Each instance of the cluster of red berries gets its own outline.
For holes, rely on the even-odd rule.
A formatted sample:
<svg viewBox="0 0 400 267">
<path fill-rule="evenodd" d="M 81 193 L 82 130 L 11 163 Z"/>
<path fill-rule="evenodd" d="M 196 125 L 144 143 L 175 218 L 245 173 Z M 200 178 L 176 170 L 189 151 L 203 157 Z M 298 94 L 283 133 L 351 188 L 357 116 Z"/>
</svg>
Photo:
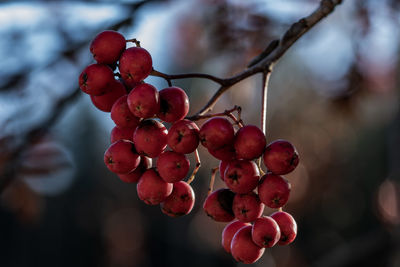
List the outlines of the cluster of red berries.
<svg viewBox="0 0 400 267">
<path fill-rule="evenodd" d="M 90 50 L 97 63 L 90 65 L 84 69 L 79 78 L 79 84 L 82 91 L 90 95 L 93 103 L 97 108 L 106 112 L 111 112 L 111 117 L 116 125 L 111 132 L 111 144 L 104 154 L 104 161 L 109 170 L 117 174 L 122 181 L 129 183 L 137 183 L 137 191 L 139 198 L 149 205 L 156 205 L 161 204 L 162 211 L 168 215 L 175 217 L 189 213 L 194 205 L 194 192 L 190 185 L 182 180 L 188 173 L 190 164 L 185 154 L 194 152 L 198 145 L 198 127 L 191 121 L 183 120 L 189 110 L 189 101 L 187 95 L 180 87 L 169 87 L 159 91 L 153 86 L 142 81 L 152 72 L 152 59 L 148 51 L 140 47 L 126 48 L 126 40 L 120 33 L 113 31 L 104 31 L 97 35 L 91 43 Z M 114 78 L 113 66 L 118 66 L 120 81 Z M 169 132 L 162 122 L 174 123 Z M 152 161 L 157 158 L 156 167 L 152 168 Z M 172 151 L 165 150 L 168 143 Z"/>
<path fill-rule="evenodd" d="M 195 197 L 192 187 L 183 180 L 189 173 L 190 163 L 186 155 L 195 152 L 200 143 L 208 150 L 211 155 L 220 160 L 219 170 L 221 178 L 228 187 L 211 192 L 206 199 L 203 207 L 207 215 L 218 222 L 232 222 L 225 227 L 222 236 L 222 244 L 226 251 L 231 253 L 236 260 L 246 263 L 253 263 L 261 257 L 265 248 L 278 244 L 283 245 L 291 243 L 295 238 L 297 230 L 296 223 L 291 215 L 280 210 L 267 217 L 262 216 L 265 205 L 271 208 L 280 209 L 289 201 L 290 183 L 280 175 L 290 173 L 297 165 L 299 160 L 297 152 L 293 145 L 284 140 L 277 140 L 266 146 L 265 134 L 257 126 L 247 125 L 239 128 L 236 132 L 231 122 L 223 117 L 213 117 L 206 121 L 200 129 L 193 121 L 184 119 L 189 110 L 189 99 L 184 91 L 177 87 L 169 87 L 159 91 L 153 86 L 143 81 L 153 71 L 151 54 L 140 46 L 126 48 L 127 40 L 116 31 L 104 31 L 97 35 L 91 44 L 90 49 L 96 63 L 85 68 L 79 78 L 79 84 L 82 91 L 89 94 L 94 105 L 100 110 L 111 113 L 111 117 L 116 125 L 111 132 L 111 144 L 104 154 L 104 161 L 109 170 L 117 174 L 122 181 L 129 183 L 137 183 L 138 197 L 148 205 L 160 205 L 163 213 L 173 217 L 188 214 L 193 208 Z M 268 172 L 260 178 L 260 169 L 254 161 L 262 157 Z M 168 131 L 163 122 L 172 123 Z M 152 162 L 155 158 L 156 162 L 154 168 Z"/>
<path fill-rule="evenodd" d="M 200 141 L 216 158 L 221 160 L 219 167 L 220 177 L 225 183 L 227 187 L 215 191 L 208 196 L 203 207 L 208 216 L 218 222 L 232 222 L 225 227 L 222 236 L 222 245 L 227 252 L 231 253 L 236 260 L 247 264 L 256 262 L 262 255 L 265 248 L 271 247 L 278 243 L 280 245 L 287 245 L 295 239 L 297 232 L 297 224 L 291 215 L 280 210 L 268 217 L 262 216 L 265 206 L 275 209 L 280 209 L 287 203 L 291 188 L 289 182 L 280 175 L 286 174 L 294 170 L 299 161 L 297 152 L 292 144 L 284 140 L 277 140 L 267 145 L 265 135 L 258 127 L 251 125 L 241 127 L 234 135 L 234 129 L 231 123 L 225 118 L 217 117 L 207 121 L 200 129 Z M 260 178 L 259 168 L 254 161 L 261 156 L 268 172 Z M 253 192 L 257 188 L 257 193 Z"/>
</svg>

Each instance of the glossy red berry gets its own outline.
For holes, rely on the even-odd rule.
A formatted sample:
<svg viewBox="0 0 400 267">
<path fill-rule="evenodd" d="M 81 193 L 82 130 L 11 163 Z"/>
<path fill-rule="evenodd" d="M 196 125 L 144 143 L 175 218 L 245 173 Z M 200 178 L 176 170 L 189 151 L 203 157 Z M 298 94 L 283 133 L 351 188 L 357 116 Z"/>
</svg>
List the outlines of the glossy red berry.
<svg viewBox="0 0 400 267">
<path fill-rule="evenodd" d="M 296 222 L 292 216 L 288 213 L 281 211 L 279 211 L 272 214 L 271 213 L 271 218 L 273 218 L 277 223 L 280 229 L 281 234 L 280 238 L 278 242 L 278 245 L 287 245 L 293 242 L 296 237 L 297 233 L 297 226 Z"/>
<path fill-rule="evenodd" d="M 258 186 L 258 192 L 260 200 L 267 206 L 271 208 L 279 208 L 285 205 L 289 198 L 291 187 L 288 181 L 279 175 L 275 175 L 270 172 L 262 177 Z"/>
<path fill-rule="evenodd" d="M 176 87 L 170 87 L 160 90 L 159 94 L 160 98 L 160 109 L 157 115 L 160 119 L 166 122 L 175 122 L 184 118 L 187 114 L 189 110 L 189 100 L 187 95 L 183 89 Z"/>
<path fill-rule="evenodd" d="M 111 111 L 111 117 L 115 124 L 120 127 L 125 128 L 135 128 L 139 125 L 140 119 L 133 114 L 132 114 L 128 107 L 127 100 L 127 95 L 123 95 L 125 96 L 120 97 L 114 104 Z"/>
<path fill-rule="evenodd" d="M 251 264 L 257 261 L 263 254 L 265 249 L 258 246 L 254 243 L 252 239 L 251 232 L 252 226 L 245 226 L 238 230 L 238 231 L 234 236 L 231 242 L 231 252 L 236 261 L 245 263 L 246 264 Z"/>
<path fill-rule="evenodd" d="M 141 156 L 139 165 L 136 169 L 129 173 L 125 174 L 120 174 L 118 175 L 120 179 L 124 182 L 129 183 L 136 183 L 138 182 L 140 178 L 147 169 L 151 168 L 152 162 L 152 161 L 150 158 Z"/>
<path fill-rule="evenodd" d="M 138 197 L 148 205 L 156 205 L 166 200 L 168 196 L 172 193 L 173 185 L 172 183 L 168 183 L 163 180 L 158 174 L 154 168 L 146 170 L 139 180 L 137 184 L 137 189 Z"/>
<path fill-rule="evenodd" d="M 86 93 L 90 95 L 96 95 L 96 96 L 104 94 L 111 90 L 111 86 L 115 81 L 113 72 L 111 68 L 106 65 L 100 64 L 93 64 L 86 67 L 82 72 L 79 77 L 79 85 L 81 90 Z"/>
<path fill-rule="evenodd" d="M 202 145 L 211 150 L 216 150 L 224 147 L 225 146 L 233 144 L 234 136 L 234 130 L 232 125 L 227 119 L 220 117 L 215 117 L 208 120 L 204 123 L 200 129 L 200 133 L 199 134 Z"/>
<path fill-rule="evenodd" d="M 104 155 L 104 161 L 109 170 L 115 173 L 124 174 L 128 173 L 132 171 L 137 168 L 140 162 L 140 158 L 135 149 L 133 142 L 126 140 L 119 140 L 111 145 L 106 151 Z"/>
<path fill-rule="evenodd" d="M 266 248 L 269 248 L 275 245 L 279 240 L 281 235 L 279 226 L 278 225 L 276 221 L 270 217 L 262 216 L 264 217 L 257 218 L 254 222 L 252 229 L 252 239 L 258 246 Z"/>
<path fill-rule="evenodd" d="M 246 125 L 238 130 L 235 136 L 234 146 L 236 153 L 237 158 L 239 159 L 252 160 L 257 158 L 261 156 L 264 151 L 266 145 L 266 141 L 265 136 L 261 130 L 257 127 L 253 125 Z"/>
<path fill-rule="evenodd" d="M 133 141 L 133 134 L 136 128 L 121 128 L 117 126 L 116 126 L 112 129 L 111 134 L 111 143 L 113 143 L 119 140 L 123 140 L 122 139 Z"/>
<path fill-rule="evenodd" d="M 183 119 L 174 123 L 169 130 L 168 135 L 168 143 L 169 147 L 176 152 L 180 153 L 187 154 L 191 153 L 195 151 L 199 144 L 199 129 L 195 123 L 191 121 Z"/>
<path fill-rule="evenodd" d="M 152 69 L 152 60 L 151 56 L 147 50 L 143 48 L 137 47 L 132 47 L 125 50 L 122 54 L 119 60 L 119 69 L 122 77 L 125 82 L 129 85 L 133 85 L 143 80 L 151 73 Z"/>
<path fill-rule="evenodd" d="M 243 194 L 250 192 L 256 188 L 260 178 L 259 173 L 258 167 L 255 163 L 251 161 L 240 160 L 236 160 L 229 163 L 225 171 L 224 180 L 229 189 L 236 193 Z"/>
<path fill-rule="evenodd" d="M 203 205 L 203 208 L 207 215 L 216 221 L 221 222 L 229 222 L 233 220 L 234 216 L 232 208 L 233 199 L 235 195 L 231 190 L 227 189 L 219 189 L 210 194 L 206 199 Z"/>
<path fill-rule="evenodd" d="M 250 192 L 246 194 L 236 194 L 234 198 L 232 207 L 235 217 L 239 220 L 243 222 L 252 222 L 261 216 L 263 212 L 264 208 L 264 204 L 260 200 L 257 194 L 253 192 Z"/>
<path fill-rule="evenodd" d="M 234 221 L 226 225 L 222 233 L 222 245 L 226 252 L 231 253 L 231 242 L 233 237 L 238 231 L 240 229 L 245 226 L 249 226 L 251 224 L 238 221 Z"/>
<path fill-rule="evenodd" d="M 159 98 L 159 94 L 156 88 L 151 85 L 146 83 L 142 83 L 133 88 L 133 90 L 129 93 L 127 101 L 130 111 L 136 116 L 140 118 L 150 118 L 155 116 L 158 112 L 160 108 Z"/>
<path fill-rule="evenodd" d="M 153 120 L 143 120 L 139 125 L 135 131 L 133 135 L 133 141 L 135 144 L 136 149 L 140 155 L 148 156 L 149 157 L 154 158 L 158 156 L 163 152 L 167 145 L 167 138 L 168 132 L 165 126 L 161 123 L 157 121 Z"/>
<path fill-rule="evenodd" d="M 90 47 L 90 51 L 93 55 L 94 59 L 99 63 L 106 64 L 112 64 L 117 62 L 122 53 L 126 47 L 126 43 L 125 39 L 123 35 L 115 31 L 108 30 L 100 33 L 95 37 L 91 43 Z"/>
<path fill-rule="evenodd" d="M 236 159 L 236 155 L 234 147 L 232 144 L 230 144 L 216 150 L 208 149 L 208 152 L 217 159 L 224 161 L 234 161 L 232 160 Z"/>
<path fill-rule="evenodd" d="M 263 161 L 269 172 L 279 175 L 283 175 L 289 173 L 295 169 L 299 162 L 299 157 L 296 148 L 289 142 L 285 140 L 277 140 L 267 145 L 263 157 Z"/>
<path fill-rule="evenodd" d="M 171 151 L 165 151 L 160 154 L 157 160 L 157 169 L 160 175 L 166 182 L 173 183 L 180 181 L 185 178 L 189 171 L 190 162 L 184 154 L 179 153 Z"/>
<path fill-rule="evenodd" d="M 162 212 L 167 215 L 171 217 L 177 217 L 185 215 L 189 213 L 192 209 L 194 205 L 195 200 L 195 196 L 192 187 L 184 181 L 180 181 L 173 184 L 173 189 L 172 194 L 168 196 L 166 200 L 160 204 Z"/>
<path fill-rule="evenodd" d="M 113 105 L 119 98 L 127 93 L 125 88 L 123 84 L 119 81 L 116 80 L 110 84 L 109 88 L 109 92 L 102 95 L 97 96 L 91 95 L 90 97 L 93 104 L 96 107 L 100 110 L 106 112 L 111 112 L 112 107 Z"/>
</svg>

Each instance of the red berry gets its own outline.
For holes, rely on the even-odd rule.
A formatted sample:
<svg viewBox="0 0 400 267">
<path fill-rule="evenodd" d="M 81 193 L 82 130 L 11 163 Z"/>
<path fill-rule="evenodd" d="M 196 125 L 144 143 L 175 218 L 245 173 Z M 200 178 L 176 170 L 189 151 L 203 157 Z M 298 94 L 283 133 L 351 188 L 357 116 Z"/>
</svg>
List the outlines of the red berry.
<svg viewBox="0 0 400 267">
<path fill-rule="evenodd" d="M 93 55 L 94 59 L 99 63 L 106 64 L 112 64 L 117 62 L 120 56 L 126 47 L 126 42 L 124 36 L 119 33 L 115 31 L 108 30 L 100 33 L 95 37 L 91 43 L 90 47 L 90 51 Z"/>
<path fill-rule="evenodd" d="M 203 205 L 203 208 L 207 215 L 216 221 L 221 222 L 228 222 L 234 219 L 232 208 L 233 199 L 235 194 L 228 189 L 219 189 L 210 194 L 206 199 Z"/>
<path fill-rule="evenodd" d="M 296 148 L 289 142 L 285 140 L 277 140 L 267 145 L 263 157 L 264 163 L 268 170 L 273 173 L 279 175 L 283 175 L 289 173 L 295 169 L 299 162 L 298 154 Z"/>
<path fill-rule="evenodd" d="M 189 101 L 188 97 L 185 92 L 181 88 L 175 87 L 171 87 L 160 90 L 159 94 L 160 98 L 160 109 L 157 115 L 160 119 L 166 122 L 174 122 L 183 119 L 187 114 L 189 110 Z"/>
<path fill-rule="evenodd" d="M 260 200 L 267 206 L 271 208 L 279 208 L 285 205 L 289 198 L 291 187 L 288 181 L 281 176 L 268 173 L 262 177 L 258 186 L 258 192 Z"/>
<path fill-rule="evenodd" d="M 238 130 L 235 137 L 234 145 L 236 153 L 237 158 L 240 159 L 252 160 L 261 156 L 264 151 L 266 145 L 266 141 L 265 136 L 261 130 L 257 127 L 253 125 L 246 125 Z"/>
<path fill-rule="evenodd" d="M 173 190 L 171 194 L 165 201 L 161 203 L 161 209 L 163 213 L 169 216 L 173 217 L 177 217 L 188 214 L 192 209 L 194 205 L 195 200 L 195 196 L 192 187 L 184 181 L 180 181 L 173 184 Z"/>
<path fill-rule="evenodd" d="M 224 177 L 225 171 L 227 167 L 230 162 L 231 161 L 220 161 L 219 167 L 219 171 L 221 180 L 225 181 L 223 180 L 225 179 Z"/>
<path fill-rule="evenodd" d="M 90 97 L 93 104 L 100 110 L 106 112 L 111 112 L 112 106 L 119 98 L 127 93 L 125 88 L 123 84 L 119 81 L 116 80 L 110 84 L 109 88 L 109 92 L 102 95 L 97 96 L 91 95 Z"/>
<path fill-rule="evenodd" d="M 278 245 L 286 245 L 292 243 L 296 237 L 297 233 L 297 226 L 296 222 L 292 216 L 288 213 L 281 211 L 279 211 L 272 214 L 271 217 L 276 221 L 279 226 L 281 234 L 280 238 L 278 242 Z"/>
<path fill-rule="evenodd" d="M 119 140 L 125 139 L 126 140 L 132 141 L 133 139 L 133 134 L 136 128 L 121 128 L 117 126 L 116 126 L 112 129 L 111 134 L 111 143 L 113 143 Z"/>
<path fill-rule="evenodd" d="M 269 248 L 275 245 L 279 240 L 281 235 L 279 226 L 278 225 L 275 220 L 270 217 L 264 217 L 257 218 L 254 222 L 252 229 L 252 238 L 253 242 L 257 244 L 258 246 L 266 248 Z"/>
<path fill-rule="evenodd" d="M 79 77 L 79 85 L 81 90 L 86 93 L 90 95 L 96 95 L 96 96 L 104 94 L 111 90 L 111 86 L 115 81 L 113 72 L 111 68 L 106 65 L 100 64 L 93 64 L 86 67 L 82 72 Z"/>
<path fill-rule="evenodd" d="M 231 161 L 235 159 L 236 157 L 235 149 L 234 149 L 233 145 L 230 144 L 216 150 L 208 149 L 208 151 L 209 153 L 216 158 L 223 161 Z"/>
<path fill-rule="evenodd" d="M 251 224 L 238 221 L 234 221 L 226 225 L 222 233 L 222 245 L 226 252 L 231 253 L 231 242 L 233 237 L 236 233 L 240 229 L 245 226 L 249 226 Z"/>
<path fill-rule="evenodd" d="M 179 153 L 171 151 L 165 151 L 160 154 L 157 160 L 157 169 L 160 175 L 166 182 L 173 183 L 180 181 L 185 178 L 189 171 L 190 162 L 184 154 Z"/>
<path fill-rule="evenodd" d="M 169 130 L 168 135 L 168 143 L 169 147 L 176 152 L 180 153 L 187 154 L 191 153 L 195 151 L 199 144 L 199 129 L 195 123 L 191 121 L 187 120 L 182 120 L 175 122 Z"/>
<path fill-rule="evenodd" d="M 262 204 L 257 194 L 253 192 L 250 192 L 246 194 L 236 194 L 233 201 L 233 205 L 232 207 L 234 214 L 236 218 L 237 219 L 244 222 L 253 222 L 253 221 L 261 216 L 263 212 L 264 208 L 264 204 Z"/>
<path fill-rule="evenodd" d="M 111 113 L 111 117 L 115 124 L 120 127 L 125 128 L 135 128 L 139 125 L 140 119 L 131 113 L 128 107 L 127 100 L 127 95 L 124 95 L 115 102 L 112 108 Z"/>
<path fill-rule="evenodd" d="M 220 117 L 215 117 L 208 120 L 204 123 L 200 129 L 200 133 L 199 134 L 202 145 L 211 150 L 216 150 L 224 147 L 224 146 L 233 144 L 234 136 L 234 130 L 232 125 L 227 119 Z"/>
<path fill-rule="evenodd" d="M 129 93 L 127 101 L 130 111 L 136 116 L 140 118 L 149 118 L 153 117 L 158 112 L 160 108 L 159 97 L 159 93 L 155 87 L 147 83 L 143 83 L 138 85 Z"/>
<path fill-rule="evenodd" d="M 104 155 L 104 161 L 109 170 L 115 173 L 124 174 L 128 173 L 132 171 L 137 168 L 140 162 L 140 158 L 135 149 L 134 145 L 131 141 L 125 140 L 119 140 L 111 145 L 106 151 Z"/>
<path fill-rule="evenodd" d="M 139 154 L 153 158 L 157 157 L 163 152 L 166 147 L 167 143 L 167 136 L 168 132 L 165 126 L 161 123 L 157 121 L 153 120 L 143 120 L 139 125 L 135 131 L 133 135 L 133 140 L 135 144 L 136 149 Z"/>
<path fill-rule="evenodd" d="M 224 176 L 224 180 L 229 189 L 236 193 L 243 194 L 250 192 L 255 189 L 259 181 L 259 171 L 257 166 L 254 162 L 250 161 L 240 160 L 236 160 L 229 163 L 225 171 Z"/>
<path fill-rule="evenodd" d="M 132 85 L 143 80 L 151 73 L 152 69 L 152 60 L 151 56 L 148 51 L 143 48 L 137 47 L 132 47 L 125 50 L 122 54 L 119 60 L 119 68 L 121 75 L 124 80 L 128 85 Z"/>
<path fill-rule="evenodd" d="M 172 183 L 168 183 L 163 180 L 153 168 L 145 171 L 139 180 L 137 184 L 137 189 L 138 197 L 148 205 L 156 205 L 166 200 L 168 196 L 172 193 L 173 185 Z"/>
<path fill-rule="evenodd" d="M 136 169 L 129 173 L 125 174 L 120 174 L 118 175 L 120 179 L 124 182 L 129 183 L 137 183 L 142 175 L 147 169 L 151 168 L 152 162 L 152 161 L 150 158 L 141 156 L 140 159 L 140 163 L 138 167 Z"/>
<path fill-rule="evenodd" d="M 231 242 L 231 252 L 236 261 L 245 263 L 246 264 L 250 264 L 256 262 L 263 254 L 265 249 L 260 247 L 255 244 L 252 240 L 251 232 L 252 226 L 245 226 L 238 230 L 238 231 L 234 236 Z"/>
</svg>

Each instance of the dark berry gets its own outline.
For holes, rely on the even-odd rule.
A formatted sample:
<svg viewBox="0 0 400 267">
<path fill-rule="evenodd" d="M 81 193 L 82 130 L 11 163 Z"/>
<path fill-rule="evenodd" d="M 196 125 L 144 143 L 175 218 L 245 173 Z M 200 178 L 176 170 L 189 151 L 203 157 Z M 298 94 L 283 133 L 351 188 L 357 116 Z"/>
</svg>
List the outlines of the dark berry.
<svg viewBox="0 0 400 267">
<path fill-rule="evenodd" d="M 250 161 L 240 160 L 236 160 L 229 163 L 225 171 L 224 176 L 224 180 L 229 189 L 236 193 L 243 194 L 250 192 L 257 187 L 260 178 L 259 175 L 259 171 L 257 166 L 254 162 Z"/>
<path fill-rule="evenodd" d="M 265 249 L 258 246 L 254 243 L 252 239 L 251 232 L 252 226 L 245 226 L 238 230 L 238 231 L 234 236 L 231 242 L 231 252 L 236 261 L 245 263 L 246 264 L 251 264 L 257 261 L 263 254 Z"/>
<path fill-rule="evenodd" d="M 171 217 L 177 217 L 188 214 L 192 209 L 194 205 L 195 200 L 195 196 L 192 187 L 184 181 L 180 181 L 173 184 L 173 189 L 172 194 L 168 196 L 166 200 L 160 204 L 162 212 L 167 215 Z"/>
<path fill-rule="evenodd" d="M 271 208 L 279 208 L 285 205 L 289 198 L 291 187 L 288 181 L 279 175 L 275 175 L 270 172 L 262 177 L 258 186 L 258 192 L 260 200 L 267 206 Z"/>
<path fill-rule="evenodd" d="M 91 43 L 90 47 L 90 51 L 93 55 L 94 59 L 99 63 L 106 64 L 112 64 L 117 62 L 122 53 L 126 47 L 126 43 L 125 39 L 123 35 L 115 31 L 108 30 L 100 33 L 95 37 Z"/>
<path fill-rule="evenodd" d="M 297 233 L 297 226 L 296 222 L 292 216 L 288 213 L 281 211 L 279 211 L 272 214 L 271 213 L 271 218 L 273 218 L 277 223 L 280 229 L 281 234 L 280 238 L 278 242 L 278 245 L 287 245 L 293 242 L 296 237 Z"/>
<path fill-rule="evenodd" d="M 135 131 L 133 135 L 133 139 L 136 148 L 139 154 L 153 158 L 157 157 L 163 152 L 167 145 L 167 136 L 168 132 L 165 126 L 161 123 L 157 121 L 153 120 L 143 120 L 139 125 Z"/>
<path fill-rule="evenodd" d="M 157 173 L 153 167 L 144 172 L 140 178 L 137 184 L 137 189 L 138 197 L 148 205 L 156 205 L 166 200 L 168 196 L 172 193 L 173 185 L 172 183 L 168 183 L 163 180 Z"/>
<path fill-rule="evenodd" d="M 283 175 L 289 173 L 295 169 L 299 162 L 299 157 L 296 148 L 289 142 L 285 140 L 277 140 L 267 145 L 263 157 L 263 161 L 269 172 L 279 175 Z"/>
<path fill-rule="evenodd" d="M 155 87 L 147 83 L 143 83 L 138 85 L 129 93 L 127 101 L 130 111 L 136 116 L 140 118 L 150 118 L 155 116 L 158 112 L 160 108 L 159 97 L 159 93 Z"/>
<path fill-rule="evenodd" d="M 160 90 L 159 94 L 160 98 L 160 109 L 157 115 L 160 119 L 166 122 L 175 122 L 184 118 L 187 114 L 189 110 L 189 101 L 188 97 L 185 92 L 181 88 L 175 87 L 171 87 Z"/>
<path fill-rule="evenodd" d="M 216 221 L 221 222 L 228 222 L 233 220 L 234 216 L 232 208 L 233 199 L 235 194 L 228 189 L 219 189 L 210 194 L 206 199 L 203 205 L 203 208 L 207 215 Z"/>
<path fill-rule="evenodd" d="M 191 121 L 187 120 L 181 120 L 174 123 L 169 130 L 168 135 L 168 143 L 169 147 L 176 152 L 180 153 L 187 154 L 191 153 L 195 151 L 199 144 L 199 129 L 195 123 Z"/>
<path fill-rule="evenodd" d="M 252 238 L 255 243 L 259 246 L 261 247 L 268 248 L 274 246 L 279 240 L 281 235 L 279 226 L 278 225 L 276 221 L 270 217 L 268 217 L 264 216 L 264 217 L 257 218 L 254 222 L 252 229 Z"/>
<path fill-rule="evenodd" d="M 179 153 L 171 151 L 165 151 L 160 154 L 157 160 L 157 169 L 160 175 L 166 182 L 173 183 L 180 181 L 185 178 L 189 171 L 190 162 L 184 154 Z"/>
<path fill-rule="evenodd" d="M 253 125 L 246 125 L 238 130 L 235 136 L 234 146 L 236 153 L 236 157 L 239 159 L 252 160 L 257 158 L 261 156 L 264 151 L 266 145 L 266 141 L 265 136 L 261 130 L 257 127 Z"/>
<path fill-rule="evenodd" d="M 94 95 L 96 96 L 104 94 L 110 91 L 112 87 L 111 86 L 115 81 L 113 72 L 111 68 L 106 65 L 100 64 L 93 64 L 86 67 L 82 72 L 79 77 L 79 85 L 81 90 L 86 93 L 90 95 Z"/>
<path fill-rule="evenodd" d="M 137 168 L 140 162 L 140 158 L 135 149 L 133 142 L 126 140 L 119 140 L 111 145 L 106 151 L 104 155 L 104 161 L 109 170 L 115 173 L 121 174 L 125 174 L 130 172 Z"/>
</svg>

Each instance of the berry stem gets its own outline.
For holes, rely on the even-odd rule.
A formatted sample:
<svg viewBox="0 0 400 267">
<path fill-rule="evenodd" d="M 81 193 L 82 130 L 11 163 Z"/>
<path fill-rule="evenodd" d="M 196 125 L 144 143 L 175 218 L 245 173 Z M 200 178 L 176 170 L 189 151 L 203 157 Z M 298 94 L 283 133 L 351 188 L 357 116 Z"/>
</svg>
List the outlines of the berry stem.
<svg viewBox="0 0 400 267">
<path fill-rule="evenodd" d="M 137 48 L 138 47 L 142 47 L 140 45 L 140 41 L 135 38 L 131 39 L 127 39 L 126 42 L 131 42 L 135 44 Z"/>
<path fill-rule="evenodd" d="M 262 157 L 261 156 L 258 160 L 257 166 L 258 164 L 259 171 L 261 175 L 261 176 L 265 175 L 265 173 L 261 166 L 262 161 Z"/>
<path fill-rule="evenodd" d="M 261 116 L 261 128 L 265 136 L 266 136 L 266 124 L 267 116 L 266 118 L 267 112 L 267 101 L 268 91 L 270 76 L 271 72 L 264 72 L 263 75 L 263 85 L 262 94 L 261 101 L 262 99 Z"/>
<path fill-rule="evenodd" d="M 188 185 L 189 184 L 194 181 L 195 176 L 200 168 L 201 164 L 200 158 L 197 148 L 195 151 L 195 155 L 196 163 L 195 167 L 191 175 L 187 181 Z"/>
<path fill-rule="evenodd" d="M 227 116 L 234 120 L 234 122 L 238 124 L 238 125 L 241 124 L 242 126 L 239 127 L 243 127 L 243 121 L 241 119 L 241 107 L 236 105 L 234 107 L 228 110 L 223 111 L 225 112 L 210 114 L 200 115 L 193 118 L 190 118 L 190 120 L 195 121 L 203 119 L 206 119 L 214 117 Z M 239 112 L 238 113 L 238 118 L 236 118 L 232 113 L 235 111 Z"/>
<path fill-rule="evenodd" d="M 219 167 L 216 167 L 212 169 L 211 177 L 209 186 L 208 190 L 208 194 L 206 195 L 210 195 L 212 193 L 215 180 L 215 178 L 216 174 L 219 169 Z"/>
</svg>

